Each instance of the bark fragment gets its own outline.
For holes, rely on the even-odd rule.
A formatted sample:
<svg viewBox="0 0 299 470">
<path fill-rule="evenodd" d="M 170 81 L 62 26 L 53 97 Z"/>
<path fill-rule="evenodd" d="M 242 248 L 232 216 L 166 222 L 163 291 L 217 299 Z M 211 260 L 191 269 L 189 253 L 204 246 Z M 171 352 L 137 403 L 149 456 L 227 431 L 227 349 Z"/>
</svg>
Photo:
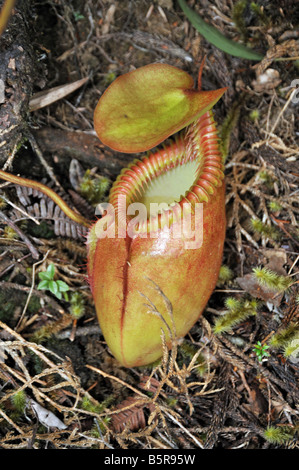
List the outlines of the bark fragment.
<svg viewBox="0 0 299 470">
<path fill-rule="evenodd" d="M 30 18 L 29 0 L 19 0 L 16 4 L 6 29 L 0 39 L 0 164 L 3 165 L 11 153 L 14 152 L 24 136 L 27 124 L 28 108 L 29 100 L 32 94 L 34 82 L 37 80 L 39 72 L 34 51 L 32 38 L 30 34 L 30 26 L 28 22 Z M 0 9 L 4 2 L 0 0 Z"/>
</svg>

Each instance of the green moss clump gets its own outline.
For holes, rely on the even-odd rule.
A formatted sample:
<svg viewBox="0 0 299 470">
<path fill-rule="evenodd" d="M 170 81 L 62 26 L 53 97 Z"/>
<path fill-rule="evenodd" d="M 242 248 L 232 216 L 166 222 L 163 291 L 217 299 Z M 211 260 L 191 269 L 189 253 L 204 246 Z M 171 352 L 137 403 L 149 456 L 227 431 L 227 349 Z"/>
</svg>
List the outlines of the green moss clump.
<svg viewBox="0 0 299 470">
<path fill-rule="evenodd" d="M 108 178 L 98 176 L 94 176 L 91 172 L 91 170 L 87 170 L 80 184 L 80 192 L 83 197 L 92 205 L 96 205 L 103 201 L 103 199 L 111 184 Z"/>
<path fill-rule="evenodd" d="M 283 208 L 279 202 L 277 201 L 269 201 L 268 205 L 269 209 L 273 212 L 278 212 L 282 210 Z"/>
<path fill-rule="evenodd" d="M 293 282 L 291 278 L 286 276 L 280 275 L 269 269 L 265 268 L 258 267 L 253 269 L 253 273 L 259 284 L 268 288 L 274 291 L 281 292 L 288 290 L 292 283 Z"/>
<path fill-rule="evenodd" d="M 24 413 L 27 401 L 26 392 L 25 394 L 24 390 L 20 390 L 11 396 L 11 402 L 15 410 L 19 415 Z"/>
<path fill-rule="evenodd" d="M 267 171 L 263 171 L 265 170 L 259 172 L 258 176 L 261 183 L 266 185 L 269 189 L 273 189 L 274 181 L 274 179 L 272 175 Z"/>
<path fill-rule="evenodd" d="M 273 444 L 283 444 L 293 439 L 296 429 L 297 428 L 289 426 L 285 425 L 287 426 L 269 426 L 264 432 L 264 436 L 267 441 Z"/>
<path fill-rule="evenodd" d="M 262 25 L 269 26 L 271 22 L 270 18 L 268 18 L 264 11 L 264 10 L 259 4 L 255 2 L 251 2 L 250 4 L 250 8 L 251 10 L 258 19 Z"/>
<path fill-rule="evenodd" d="M 3 232 L 3 237 L 10 240 L 13 240 L 18 238 L 18 234 L 17 233 L 13 228 L 7 225 L 4 229 Z"/>
<path fill-rule="evenodd" d="M 228 266 L 224 265 L 222 265 L 220 269 L 217 284 L 217 286 L 221 286 L 225 284 L 233 279 L 233 272 Z"/>
<path fill-rule="evenodd" d="M 252 122 L 257 123 L 260 117 L 260 113 L 258 109 L 255 109 L 251 111 L 249 115 L 249 118 Z"/>
<path fill-rule="evenodd" d="M 218 317 L 215 322 L 213 330 L 215 334 L 221 334 L 230 331 L 235 326 L 248 318 L 248 317 L 256 315 L 259 306 L 258 302 L 254 298 L 253 300 L 243 299 L 239 300 L 233 297 L 227 297 L 225 304 L 228 309 L 226 313 Z"/>
<path fill-rule="evenodd" d="M 114 397 L 111 395 L 106 398 L 103 402 L 98 402 L 95 400 L 93 400 L 87 396 L 83 397 L 81 402 L 80 403 L 80 408 L 86 411 L 99 414 L 104 412 L 105 409 L 114 401 Z"/>
<path fill-rule="evenodd" d="M 270 341 L 270 346 L 275 349 L 281 349 L 285 358 L 288 359 L 297 361 L 299 354 L 299 327 L 298 323 L 294 323 L 292 322 L 285 328 L 279 331 L 273 335 Z"/>
<path fill-rule="evenodd" d="M 76 318 L 76 320 L 80 318 L 84 315 L 85 311 L 85 307 L 83 298 L 81 293 L 79 292 L 75 292 L 71 294 L 70 304 L 71 302 L 70 309 L 70 313 L 75 320 Z"/>
<path fill-rule="evenodd" d="M 261 220 L 257 219 L 251 219 L 251 225 L 253 230 L 261 235 L 274 241 L 279 239 L 279 233 L 276 229 L 276 228 L 271 225 L 264 224 Z"/>
<path fill-rule="evenodd" d="M 299 328 L 298 324 L 292 323 L 290 323 L 287 327 L 278 332 L 271 337 L 270 343 L 271 347 L 275 348 L 279 348 L 283 347 L 289 342 L 295 339 L 299 336 Z"/>
</svg>

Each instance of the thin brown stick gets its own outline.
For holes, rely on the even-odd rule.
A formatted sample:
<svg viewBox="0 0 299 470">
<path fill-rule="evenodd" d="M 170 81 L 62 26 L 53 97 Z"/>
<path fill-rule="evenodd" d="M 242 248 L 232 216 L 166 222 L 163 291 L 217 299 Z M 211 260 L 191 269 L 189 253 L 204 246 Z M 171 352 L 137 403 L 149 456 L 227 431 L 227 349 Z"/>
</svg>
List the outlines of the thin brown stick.
<svg viewBox="0 0 299 470">
<path fill-rule="evenodd" d="M 0 216 L 5 222 L 8 225 L 19 235 L 26 244 L 31 253 L 33 258 L 35 259 L 39 259 L 39 253 L 37 249 L 36 249 L 28 238 L 17 225 L 12 222 L 1 210 L 0 212 Z"/>
</svg>

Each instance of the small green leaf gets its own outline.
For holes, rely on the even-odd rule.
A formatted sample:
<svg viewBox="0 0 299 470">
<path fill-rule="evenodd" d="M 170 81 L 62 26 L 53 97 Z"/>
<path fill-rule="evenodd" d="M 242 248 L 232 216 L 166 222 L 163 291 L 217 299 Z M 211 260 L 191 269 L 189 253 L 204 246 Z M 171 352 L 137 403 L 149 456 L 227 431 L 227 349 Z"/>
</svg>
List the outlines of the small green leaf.
<svg viewBox="0 0 299 470">
<path fill-rule="evenodd" d="M 49 280 L 47 281 L 53 280 L 55 273 L 55 267 L 53 263 L 51 263 L 47 268 L 47 270 L 39 273 L 39 278 L 43 280 Z"/>
<path fill-rule="evenodd" d="M 217 29 L 213 26 L 205 22 L 196 12 L 189 8 L 185 1 L 186 0 L 178 0 L 179 5 L 191 23 L 200 33 L 203 37 L 213 45 L 223 51 L 229 54 L 234 56 L 239 57 L 246 59 L 259 61 L 263 59 L 263 56 L 247 47 L 244 44 L 238 43 L 230 39 L 225 36 Z"/>
<path fill-rule="evenodd" d="M 47 268 L 47 272 L 51 279 L 53 279 L 55 274 L 55 268 L 54 264 L 51 263 Z"/>
<path fill-rule="evenodd" d="M 59 291 L 58 286 L 56 282 L 57 281 L 49 281 L 49 284 L 48 284 L 50 292 L 52 292 L 56 296 Z"/>
<path fill-rule="evenodd" d="M 38 275 L 41 280 L 50 281 L 52 279 L 47 272 L 41 272 L 39 273 L 38 274 Z"/>
<path fill-rule="evenodd" d="M 264 361 L 262 360 L 266 357 L 269 357 L 270 355 L 267 351 L 268 348 L 269 350 L 269 346 L 267 344 L 263 344 L 259 341 L 254 345 L 253 350 L 253 351 L 256 355 L 259 361 Z"/>
<path fill-rule="evenodd" d="M 48 289 L 49 287 L 49 281 L 47 280 L 43 280 L 39 282 L 37 289 L 40 290 Z"/>
<path fill-rule="evenodd" d="M 57 280 L 56 283 L 60 292 L 67 292 L 69 290 L 69 286 L 63 281 L 61 280 Z"/>
</svg>

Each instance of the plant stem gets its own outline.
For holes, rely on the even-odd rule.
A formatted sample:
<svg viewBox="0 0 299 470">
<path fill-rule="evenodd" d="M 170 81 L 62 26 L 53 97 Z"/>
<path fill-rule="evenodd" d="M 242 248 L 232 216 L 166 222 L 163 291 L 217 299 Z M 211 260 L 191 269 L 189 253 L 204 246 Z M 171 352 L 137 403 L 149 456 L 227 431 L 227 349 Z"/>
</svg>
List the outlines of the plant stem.
<svg viewBox="0 0 299 470">
<path fill-rule="evenodd" d="M 82 216 L 70 208 L 60 196 L 54 191 L 45 185 L 39 182 L 25 178 L 19 177 L 9 173 L 0 170 L 0 178 L 10 182 L 18 185 L 32 188 L 42 192 L 42 193 L 51 198 L 70 219 L 83 226 L 88 227 L 91 225 L 90 221 L 86 219 Z"/>
<path fill-rule="evenodd" d="M 10 226 L 23 240 L 26 244 L 30 251 L 34 259 L 39 259 L 39 253 L 37 249 L 33 246 L 31 242 L 27 237 L 16 224 L 14 224 L 1 210 L 0 212 L 0 218 L 2 218 L 6 224 Z"/>
<path fill-rule="evenodd" d="M 0 13 L 0 36 L 1 36 L 5 29 L 9 19 L 16 0 L 6 0 L 4 4 Z"/>
</svg>

